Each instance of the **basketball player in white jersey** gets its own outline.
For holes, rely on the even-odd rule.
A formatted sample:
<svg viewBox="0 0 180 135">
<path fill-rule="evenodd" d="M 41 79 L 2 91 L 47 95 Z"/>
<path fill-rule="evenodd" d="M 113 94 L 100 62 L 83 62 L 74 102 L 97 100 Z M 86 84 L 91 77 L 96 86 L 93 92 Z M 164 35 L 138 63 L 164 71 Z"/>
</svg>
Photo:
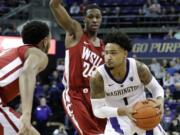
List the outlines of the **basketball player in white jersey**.
<svg viewBox="0 0 180 135">
<path fill-rule="evenodd" d="M 134 122 L 135 119 L 132 116 L 133 112 L 132 107 L 136 102 L 141 101 L 146 99 L 145 90 L 144 92 L 144 87 L 148 88 L 152 92 L 153 98 L 150 100 L 154 100 L 157 104 L 155 107 L 161 108 L 159 113 L 163 113 L 163 107 L 164 91 L 157 81 L 152 75 L 150 71 L 146 65 L 132 58 L 127 58 L 128 52 L 131 51 L 132 45 L 130 40 L 128 36 L 122 33 L 117 31 L 113 31 L 107 35 L 105 42 L 106 43 L 105 48 L 105 64 L 98 67 L 91 78 L 90 82 L 91 90 L 91 101 L 94 115 L 99 118 L 108 118 L 108 120 L 105 131 L 105 135 L 165 135 L 165 133 L 161 126 L 159 125 L 151 131 L 146 131 L 137 127 Z"/>
</svg>

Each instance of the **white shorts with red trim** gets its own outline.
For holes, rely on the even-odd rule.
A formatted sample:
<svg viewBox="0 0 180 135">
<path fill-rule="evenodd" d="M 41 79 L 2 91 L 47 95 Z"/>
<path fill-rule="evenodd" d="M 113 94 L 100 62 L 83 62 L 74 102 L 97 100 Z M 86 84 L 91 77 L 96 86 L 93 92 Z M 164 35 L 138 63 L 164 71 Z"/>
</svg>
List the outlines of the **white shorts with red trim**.
<svg viewBox="0 0 180 135">
<path fill-rule="evenodd" d="M 1 104 L 0 107 L 0 135 L 16 135 L 18 132 L 20 124 L 20 120 L 18 115 L 15 111 L 8 107 L 3 107 Z"/>
</svg>

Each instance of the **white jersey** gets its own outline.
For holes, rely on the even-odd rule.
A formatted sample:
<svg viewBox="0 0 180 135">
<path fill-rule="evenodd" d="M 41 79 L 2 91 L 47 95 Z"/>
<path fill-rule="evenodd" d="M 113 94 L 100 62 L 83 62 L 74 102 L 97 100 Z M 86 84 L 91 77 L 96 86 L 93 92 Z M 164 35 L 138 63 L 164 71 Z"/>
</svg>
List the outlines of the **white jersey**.
<svg viewBox="0 0 180 135">
<path fill-rule="evenodd" d="M 120 81 L 115 80 L 110 71 L 105 65 L 102 65 L 97 68 L 98 71 L 101 75 L 103 79 L 104 83 L 104 89 L 105 95 L 106 105 L 112 107 L 120 107 L 125 106 L 132 107 L 137 101 L 141 101 L 146 99 L 146 95 L 144 90 L 144 86 L 140 80 L 138 73 L 135 59 L 131 58 L 127 58 L 127 65 L 126 70 L 127 68 L 126 74 L 124 80 Z M 137 127 L 134 122 L 129 119 L 128 116 L 119 116 L 115 117 L 112 117 L 108 118 L 107 124 L 106 126 L 104 135 L 134 135 L 135 133 L 139 135 L 166 135 L 164 131 L 160 125 L 159 125 L 152 130 L 148 131 L 146 131 Z"/>
<path fill-rule="evenodd" d="M 127 106 L 132 106 L 138 101 L 146 99 L 145 91 L 144 90 L 144 86 L 140 80 L 138 73 L 135 59 L 131 58 L 128 58 L 127 61 L 127 68 L 126 75 L 124 79 L 125 80 L 119 81 L 115 80 L 110 71 L 105 65 L 102 65 L 97 69 L 98 71 L 101 75 L 103 79 L 104 83 L 105 98 L 106 100 L 107 105 L 112 107 Z"/>
</svg>

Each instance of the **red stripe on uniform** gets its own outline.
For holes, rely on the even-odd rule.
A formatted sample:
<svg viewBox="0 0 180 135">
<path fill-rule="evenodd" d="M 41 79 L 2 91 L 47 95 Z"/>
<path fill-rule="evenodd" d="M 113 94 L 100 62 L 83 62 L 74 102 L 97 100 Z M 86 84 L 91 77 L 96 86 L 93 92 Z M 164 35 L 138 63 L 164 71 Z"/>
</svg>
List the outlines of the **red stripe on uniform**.
<svg viewBox="0 0 180 135">
<path fill-rule="evenodd" d="M 6 111 L 5 113 L 1 107 L 0 108 L 0 112 L 4 115 L 6 119 L 16 132 L 20 131 L 19 130 L 13 122 L 6 113 Z"/>
<path fill-rule="evenodd" d="M 4 130 L 2 125 L 0 123 L 0 135 L 4 135 Z"/>
<path fill-rule="evenodd" d="M 11 71 L 10 71 L 2 77 L 1 76 L 0 81 L 4 79 L 16 71 L 22 67 L 22 64 L 21 64 L 15 68 Z"/>
<path fill-rule="evenodd" d="M 78 125 L 77 124 L 79 124 L 78 121 L 75 119 L 75 121 L 72 119 L 72 115 L 74 115 L 74 113 L 73 114 L 69 114 L 68 110 L 67 110 L 67 106 L 68 104 L 73 104 L 67 101 L 67 97 L 66 97 L 67 95 L 66 95 L 66 92 L 67 90 L 65 90 L 63 91 L 63 95 L 62 96 L 63 98 L 62 99 L 63 106 L 66 113 L 67 114 L 71 122 L 78 131 L 80 135 L 83 135 L 82 131 L 81 130 L 80 126 Z M 75 118 L 75 117 L 73 116 Z M 77 124 L 76 123 L 77 122 Z M 75 121 L 76 121 L 76 122 Z M 79 127 L 78 126 L 79 126 Z"/>
</svg>

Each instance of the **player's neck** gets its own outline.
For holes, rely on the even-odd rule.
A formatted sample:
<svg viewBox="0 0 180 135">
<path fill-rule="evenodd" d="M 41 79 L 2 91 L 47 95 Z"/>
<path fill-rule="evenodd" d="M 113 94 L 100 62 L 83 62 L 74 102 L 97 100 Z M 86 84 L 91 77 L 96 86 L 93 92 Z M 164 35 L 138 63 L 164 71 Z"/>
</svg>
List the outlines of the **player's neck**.
<svg viewBox="0 0 180 135">
<path fill-rule="evenodd" d="M 112 70 L 112 73 L 115 79 L 119 81 L 119 80 L 123 80 L 125 78 L 127 70 L 126 67 L 126 62 L 123 63 L 117 67 Z"/>
<path fill-rule="evenodd" d="M 89 38 L 89 40 L 94 46 L 99 47 L 100 45 L 100 40 L 97 36 L 97 33 L 91 32 L 88 31 L 87 34 Z"/>
<path fill-rule="evenodd" d="M 86 30 L 85 31 L 90 39 L 95 41 L 97 37 L 97 32 Z"/>
</svg>

